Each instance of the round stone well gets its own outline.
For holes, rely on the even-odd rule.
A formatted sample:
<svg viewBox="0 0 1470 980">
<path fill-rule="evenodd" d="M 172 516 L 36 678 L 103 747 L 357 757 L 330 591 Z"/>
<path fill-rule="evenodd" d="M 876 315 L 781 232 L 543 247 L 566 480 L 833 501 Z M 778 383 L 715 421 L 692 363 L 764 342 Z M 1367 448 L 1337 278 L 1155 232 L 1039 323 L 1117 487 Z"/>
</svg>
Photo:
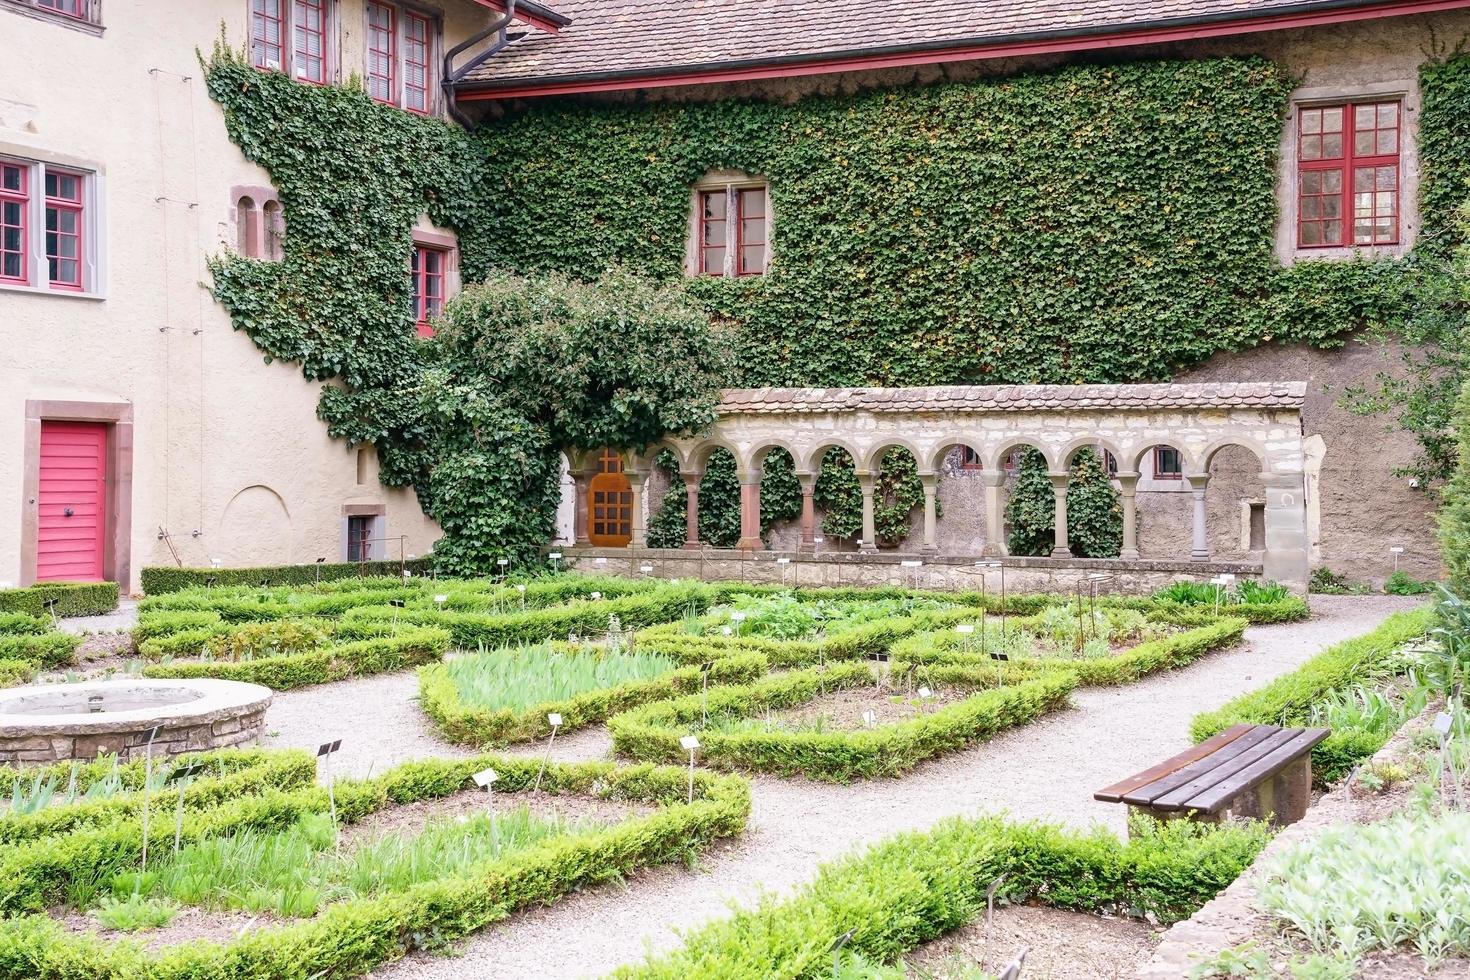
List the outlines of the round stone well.
<svg viewBox="0 0 1470 980">
<path fill-rule="evenodd" d="M 218 679 L 132 679 L 28 686 L 0 691 L 0 765 L 25 765 L 77 759 L 86 760 L 113 753 L 123 760 L 143 757 L 150 729 L 159 728 L 152 745 L 155 757 L 251 743 L 259 739 L 272 692 L 264 686 Z"/>
</svg>

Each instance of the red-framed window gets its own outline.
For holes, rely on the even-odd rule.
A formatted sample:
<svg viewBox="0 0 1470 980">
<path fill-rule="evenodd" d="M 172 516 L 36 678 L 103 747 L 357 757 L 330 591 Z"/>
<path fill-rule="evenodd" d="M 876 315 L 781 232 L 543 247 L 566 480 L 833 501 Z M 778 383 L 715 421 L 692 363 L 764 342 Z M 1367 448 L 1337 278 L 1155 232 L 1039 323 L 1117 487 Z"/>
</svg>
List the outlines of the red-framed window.
<svg viewBox="0 0 1470 980">
<path fill-rule="evenodd" d="M 1153 451 L 1153 478 L 1164 480 L 1178 480 L 1183 478 L 1183 466 L 1181 453 L 1176 448 L 1165 446 L 1154 446 Z"/>
<path fill-rule="evenodd" d="M 392 5 L 371 0 L 367 5 L 368 25 L 368 59 L 367 72 L 368 94 L 377 101 L 389 104 L 396 104 L 398 95 L 397 84 L 397 11 Z"/>
<path fill-rule="evenodd" d="M 328 19 L 327 0 L 292 0 L 292 53 L 293 77 L 300 81 L 316 84 L 325 84 L 328 80 L 327 53 L 327 29 Z"/>
<path fill-rule="evenodd" d="M 410 11 L 405 11 L 403 19 L 403 108 L 421 114 L 429 114 L 432 110 L 433 22 L 426 16 Z"/>
<path fill-rule="evenodd" d="M 978 471 L 983 470 L 983 461 L 979 453 L 967 446 L 961 446 L 959 464 L 960 469 L 966 471 Z"/>
<path fill-rule="evenodd" d="M 1402 106 L 1398 100 L 1304 107 L 1298 111 L 1298 246 L 1304 248 L 1391 245 L 1399 242 Z"/>
<path fill-rule="evenodd" d="M 766 236 L 766 189 L 762 187 L 741 188 L 737 191 L 736 204 L 737 235 L 736 272 L 737 276 L 759 275 L 765 272 Z"/>
<path fill-rule="evenodd" d="M 347 562 L 371 561 L 373 550 L 375 517 L 363 515 L 350 515 L 348 519 L 347 538 Z"/>
<path fill-rule="evenodd" d="M 36 0 L 36 7 L 62 14 L 71 17 L 84 20 L 89 18 L 90 6 L 88 0 Z"/>
<path fill-rule="evenodd" d="M 45 247 L 50 285 L 56 289 L 82 291 L 84 281 L 84 179 L 83 175 L 46 168 L 45 173 Z"/>
<path fill-rule="evenodd" d="M 414 310 L 417 334 L 421 337 L 431 337 L 435 334 L 429 320 L 442 312 L 446 297 L 448 250 L 420 244 L 415 244 L 411 264 Z"/>
<path fill-rule="evenodd" d="M 288 0 L 251 0 L 250 54 L 253 67 L 271 70 L 285 70 L 286 20 L 285 5 Z"/>
<path fill-rule="evenodd" d="M 727 245 L 728 209 L 729 193 L 725 190 L 701 192 L 699 248 L 700 252 L 699 266 L 701 275 L 724 276 Z"/>
<path fill-rule="evenodd" d="M 28 214 L 30 203 L 28 188 L 28 168 L 19 164 L 0 161 L 0 282 L 23 284 L 28 282 L 28 255 L 29 251 Z"/>
<path fill-rule="evenodd" d="M 312 84 L 326 84 L 330 79 L 329 44 L 330 0 L 251 0 L 250 17 L 250 53 L 252 66 L 266 70 L 288 71 L 293 79 Z"/>
</svg>

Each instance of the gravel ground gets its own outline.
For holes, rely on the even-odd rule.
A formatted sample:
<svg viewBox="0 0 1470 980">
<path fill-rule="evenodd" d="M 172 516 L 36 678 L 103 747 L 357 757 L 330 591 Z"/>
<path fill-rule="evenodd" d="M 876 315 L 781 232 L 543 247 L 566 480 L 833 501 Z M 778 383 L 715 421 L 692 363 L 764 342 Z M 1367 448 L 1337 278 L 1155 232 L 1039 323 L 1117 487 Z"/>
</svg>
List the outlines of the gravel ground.
<svg viewBox="0 0 1470 980">
<path fill-rule="evenodd" d="M 1308 622 L 1251 628 L 1242 647 L 1203 659 L 1191 667 L 1118 688 L 1080 691 L 1074 709 L 1058 712 L 983 745 L 923 765 L 900 780 L 838 786 L 755 777 L 752 820 L 745 836 L 707 851 L 698 869 L 651 868 L 624 886 L 601 887 L 520 915 L 467 941 L 453 958 L 416 954 L 373 973 L 396 980 L 426 980 L 536 976 L 545 980 L 601 976 L 614 967 L 677 945 L 677 932 L 729 914 L 731 902 L 747 905 L 763 892 L 785 892 L 809 879 L 819 864 L 904 830 L 926 828 L 944 817 L 1008 811 L 1014 817 L 1047 819 L 1083 828 L 1098 823 L 1123 833 L 1125 808 L 1092 801 L 1091 792 L 1187 747 L 1189 719 L 1298 666 L 1329 644 L 1367 632 L 1389 613 L 1415 606 L 1416 600 L 1384 596 L 1313 596 L 1314 618 Z M 415 708 L 416 680 L 411 672 L 278 694 L 267 716 L 268 745 L 312 748 L 329 737 L 345 739 L 335 770 L 357 775 L 423 756 L 468 754 L 437 739 Z M 606 753 L 607 736 L 599 728 L 557 739 L 556 759 L 596 758 Z"/>
<path fill-rule="evenodd" d="M 117 609 L 110 613 L 98 616 L 82 617 L 71 617 L 60 619 L 58 625 L 64 631 L 79 634 L 90 632 L 129 630 L 137 623 L 137 600 L 122 598 Z"/>
</svg>

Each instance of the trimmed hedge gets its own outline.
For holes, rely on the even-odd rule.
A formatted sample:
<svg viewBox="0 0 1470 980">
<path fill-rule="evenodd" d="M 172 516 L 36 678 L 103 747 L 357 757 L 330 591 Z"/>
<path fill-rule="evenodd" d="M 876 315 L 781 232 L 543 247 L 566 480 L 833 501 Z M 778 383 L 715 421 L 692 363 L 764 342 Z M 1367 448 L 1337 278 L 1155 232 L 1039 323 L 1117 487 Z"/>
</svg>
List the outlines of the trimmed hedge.
<svg viewBox="0 0 1470 980">
<path fill-rule="evenodd" d="M 553 837 L 533 847 L 403 891 L 334 903 L 312 919 L 251 930 L 227 943 L 196 942 L 151 951 L 136 942 L 109 943 L 91 934 L 69 933 L 45 915 L 0 920 L 0 976 L 58 980 L 86 977 L 122 980 L 214 980 L 221 977 L 280 978 L 359 975 L 424 943 L 454 940 L 500 920 L 519 907 L 549 903 L 576 889 L 630 874 L 644 866 L 690 859 L 710 841 L 740 833 L 750 810 L 749 786 L 743 780 L 702 772 L 694 774 L 695 801 L 686 803 L 687 775 L 681 767 L 623 766 L 597 762 L 547 765 L 541 789 L 660 804 L 656 811 L 580 837 Z M 0 849 L 0 905 L 9 911 L 38 910 L 61 895 L 68 880 L 98 867 L 131 864 L 141 850 L 141 825 L 131 820 L 106 827 Z M 474 787 L 472 773 L 491 765 L 498 771 L 497 796 L 529 790 L 541 761 L 500 755 L 467 759 L 412 762 L 366 781 L 341 780 L 335 785 L 339 817 L 349 823 L 388 805 L 442 797 Z M 250 828 L 279 829 L 306 812 L 326 812 L 326 791 L 312 787 L 289 793 L 268 794 L 185 816 L 184 838 L 189 841 Z M 173 823 L 163 819 L 152 824 L 149 846 L 166 850 L 172 843 Z"/>
<path fill-rule="evenodd" d="M 1425 635 L 1434 619 L 1433 608 L 1427 607 L 1391 615 L 1370 633 L 1335 644 L 1291 672 L 1214 710 L 1194 717 L 1189 734 L 1197 743 L 1237 723 L 1296 725 L 1308 722 L 1313 706 L 1330 694 L 1343 692 L 1396 664 L 1403 646 Z M 1350 771 L 1358 762 L 1370 757 L 1387 741 L 1387 737 L 1351 730 L 1336 730 L 1313 750 L 1314 780 L 1325 786 Z"/>
<path fill-rule="evenodd" d="M 871 729 L 837 732 L 723 732 L 699 729 L 702 715 L 748 717 L 768 709 L 782 709 L 802 704 L 838 689 L 873 685 L 874 675 L 867 663 L 841 663 L 769 677 L 752 685 L 712 688 L 706 696 L 696 695 L 651 704 L 613 717 L 608 724 L 616 752 L 644 760 L 673 761 L 688 757 L 678 740 L 696 730 L 700 740 L 699 758 L 705 765 L 795 775 L 834 782 L 898 775 L 927 758 L 966 747 L 1066 705 L 1077 680 L 1071 673 L 1054 672 L 979 693 L 927 715 Z"/>
<path fill-rule="evenodd" d="M 98 583 L 85 582 L 79 583 L 53 582 L 39 584 L 26 588 L 0 591 L 0 612 L 25 613 L 34 616 L 50 616 L 45 602 L 56 599 L 55 615 L 59 617 L 77 617 L 103 615 L 117 609 L 119 601 L 119 588 L 117 583 L 104 582 Z"/>
<path fill-rule="evenodd" d="M 425 574 L 427 567 L 426 559 L 412 559 L 401 563 L 397 561 L 373 561 L 354 563 L 332 563 L 234 568 L 202 568 L 146 567 L 141 572 L 142 589 L 146 595 L 162 595 L 193 587 L 201 587 L 211 580 L 218 586 L 310 585 L 322 582 L 353 577 L 399 576 L 401 568 L 417 576 Z"/>
<path fill-rule="evenodd" d="M 1270 834 L 1260 823 L 1217 827 L 1186 822 L 1135 822 L 1126 842 L 1103 830 L 1084 835 L 1040 822 L 1016 824 L 990 818 L 946 820 L 930 831 L 899 834 L 860 854 L 822 866 L 815 879 L 789 899 L 771 898 L 687 934 L 682 948 L 615 971 L 618 980 L 781 977 L 787 980 L 825 980 L 832 975 L 834 939 L 853 930 L 844 952 L 885 964 L 986 914 L 986 889 L 1004 874 L 997 896 L 1005 903 L 1030 902 L 1083 912 L 1155 916 L 1166 922 L 1186 918 L 1239 876 L 1266 845 Z"/>
<path fill-rule="evenodd" d="M 0 660 L 11 660 L 29 663 L 36 668 L 53 668 L 71 663 L 76 649 L 82 640 L 80 636 L 60 631 L 53 631 L 37 635 L 0 635 Z"/>
<path fill-rule="evenodd" d="M 331 645 L 304 652 L 238 661 L 193 660 L 164 662 L 144 666 L 143 675 L 150 678 L 187 678 L 204 677 L 243 681 L 263 685 L 277 691 L 414 667 L 441 658 L 450 648 L 450 632 L 438 628 L 408 626 L 391 635 Z"/>
<path fill-rule="evenodd" d="M 80 793 L 91 785 L 115 773 L 125 789 L 106 797 L 53 806 L 31 813 L 0 813 L 0 845 L 106 825 L 138 813 L 145 767 L 142 761 L 116 764 L 100 760 L 82 764 L 62 763 L 27 770 L 17 778 L 55 779 L 59 788 L 65 788 L 73 778 Z M 254 748 L 217 750 L 175 757 L 170 764 L 177 766 L 199 762 L 209 764 L 210 771 L 192 780 L 183 791 L 185 811 L 201 810 L 268 789 L 289 790 L 312 785 L 316 776 L 316 758 L 301 750 L 272 751 Z M 179 796 L 177 786 L 158 789 L 152 793 L 152 805 L 160 812 L 172 812 Z"/>
<path fill-rule="evenodd" d="M 546 737 L 551 730 L 545 716 L 552 711 L 561 714 L 563 723 L 559 730 L 563 734 L 604 721 L 613 715 L 647 703 L 699 691 L 704 679 L 698 666 L 683 667 L 657 678 L 586 692 L 566 700 L 546 702 L 521 711 L 483 707 L 464 702 L 444 663 L 423 666 L 419 671 L 419 703 L 447 740 L 456 744 L 483 746 L 526 741 Z M 711 684 L 740 684 L 753 682 L 770 669 L 766 658 L 758 654 L 745 654 L 713 660 L 709 680 Z"/>
</svg>

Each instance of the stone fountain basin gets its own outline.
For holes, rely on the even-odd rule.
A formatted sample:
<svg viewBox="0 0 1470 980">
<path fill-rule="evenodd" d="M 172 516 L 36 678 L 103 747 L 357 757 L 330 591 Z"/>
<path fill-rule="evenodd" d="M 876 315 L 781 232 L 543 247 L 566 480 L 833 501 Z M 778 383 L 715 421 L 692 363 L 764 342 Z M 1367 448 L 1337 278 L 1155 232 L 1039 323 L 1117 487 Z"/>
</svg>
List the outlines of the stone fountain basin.
<svg viewBox="0 0 1470 980">
<path fill-rule="evenodd" d="M 264 686 L 233 681 L 203 678 L 178 680 L 136 679 L 28 686 L 0 691 L 0 764 L 18 765 L 91 758 L 112 752 L 124 759 L 143 757 L 150 728 L 161 727 L 152 745 L 155 757 L 249 743 L 259 739 L 272 692 Z"/>
</svg>

